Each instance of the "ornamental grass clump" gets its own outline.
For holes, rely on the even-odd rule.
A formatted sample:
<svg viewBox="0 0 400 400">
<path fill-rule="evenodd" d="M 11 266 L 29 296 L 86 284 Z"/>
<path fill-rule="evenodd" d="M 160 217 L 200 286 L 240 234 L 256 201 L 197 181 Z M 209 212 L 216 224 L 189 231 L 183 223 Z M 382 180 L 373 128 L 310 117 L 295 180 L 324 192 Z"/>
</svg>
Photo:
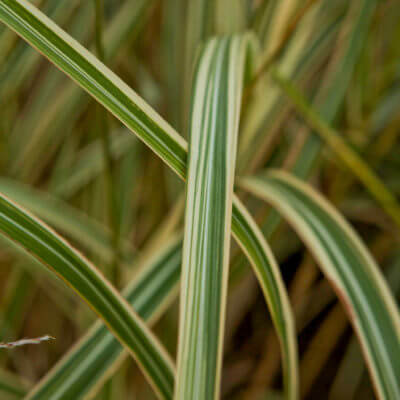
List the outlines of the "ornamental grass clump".
<svg viewBox="0 0 400 400">
<path fill-rule="evenodd" d="M 1 353 L 0 388 L 2 398 L 47 399 L 256 399 L 371 398 L 394 400 L 400 399 L 400 316 L 396 301 L 400 288 L 398 243 L 400 236 L 399 174 L 398 59 L 400 50 L 391 44 L 399 32 L 400 10 L 392 4 L 375 2 L 281 1 L 140 0 L 136 1 L 0 0 L 0 45 L 1 141 L 0 216 L 2 283 L 0 338 L 8 350 Z M 40 346 L 19 346 L 40 342 Z"/>
</svg>

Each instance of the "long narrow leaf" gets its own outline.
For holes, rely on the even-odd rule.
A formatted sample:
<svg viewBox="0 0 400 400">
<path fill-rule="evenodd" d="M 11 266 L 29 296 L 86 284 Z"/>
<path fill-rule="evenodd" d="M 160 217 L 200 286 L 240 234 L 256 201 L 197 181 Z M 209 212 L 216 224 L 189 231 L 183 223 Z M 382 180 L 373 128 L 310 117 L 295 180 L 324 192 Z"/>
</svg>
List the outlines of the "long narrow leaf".
<svg viewBox="0 0 400 400">
<path fill-rule="evenodd" d="M 126 358 L 127 353 L 120 344 L 102 323 L 97 322 L 89 331 L 57 364 L 34 388 L 25 399 L 30 400 L 42 400 L 59 398 L 74 399 L 78 400 L 87 396 L 91 397 L 117 367 Z M 176 297 L 180 272 L 181 258 L 181 238 L 172 238 L 142 267 L 142 271 L 123 292 L 125 298 L 139 315 L 145 320 L 151 323 L 155 322 L 172 300 Z"/>
<path fill-rule="evenodd" d="M 323 272 L 331 282 L 337 294 L 345 305 L 351 321 L 359 337 L 371 376 L 379 398 L 394 400 L 400 398 L 400 319 L 396 304 L 377 266 L 367 250 L 353 230 L 329 203 L 308 186 L 296 178 L 282 172 L 272 172 L 261 178 L 245 178 L 242 182 L 243 188 L 272 204 L 297 231 L 317 259 Z"/>
<path fill-rule="evenodd" d="M 324 84 L 319 88 L 315 98 L 315 102 L 318 111 L 327 122 L 332 122 L 336 115 L 341 105 L 362 47 L 365 41 L 376 4 L 376 0 L 363 0 L 357 3 L 353 2 L 348 12 L 348 16 L 351 29 L 341 50 L 340 57 L 336 60 L 335 67 L 331 69 L 324 76 Z M 310 135 L 296 160 L 292 170 L 296 176 L 305 177 L 309 175 L 317 157 L 321 150 L 322 143 L 320 139 L 317 135 Z M 270 233 L 275 232 L 281 221 L 281 220 L 275 211 L 272 211 L 267 219 L 266 223 L 263 228 L 264 233 L 267 226 Z M 353 8 L 357 8 L 356 19 L 351 19 Z"/>
<path fill-rule="evenodd" d="M 50 268 L 78 293 L 104 321 L 107 325 L 137 360 L 158 394 L 163 398 L 169 398 L 173 387 L 174 367 L 172 361 L 153 335 L 138 316 L 132 311 L 128 305 L 106 280 L 99 273 L 91 264 L 65 241 L 44 224 L 13 203 L 2 195 L 0 195 L 0 231 L 11 239 L 30 252 L 44 264 Z"/>
<path fill-rule="evenodd" d="M 348 399 L 353 398 L 362 378 L 364 374 L 365 367 L 364 363 L 358 361 L 362 359 L 362 354 L 359 346 L 357 342 L 357 338 L 353 336 L 348 344 L 341 362 L 338 368 L 336 376 L 330 389 L 329 400 L 332 400 L 340 398 Z M 399 305 L 400 293 L 400 258 L 399 254 L 395 254 L 394 262 L 385 270 L 385 277 L 387 280 L 389 286 L 392 291 L 397 302 Z"/>
<path fill-rule="evenodd" d="M 61 69 L 70 76 L 118 118 L 142 140 L 182 178 L 186 179 L 187 142 L 130 88 L 86 50 L 36 9 L 23 0 L 0 0 L 0 19 L 12 28 L 26 40 L 36 47 Z M 258 228 L 240 202 L 234 195 L 233 202 L 232 232 L 248 256 L 263 289 L 264 295 L 270 308 L 277 331 L 283 347 L 284 364 L 286 369 L 285 380 L 287 392 L 297 393 L 297 359 L 292 315 L 288 303 L 288 298 L 279 270 L 271 259 L 267 244 Z"/>
<path fill-rule="evenodd" d="M 34 51 L 23 42 L 19 42 L 17 47 L 7 59 L 7 63 L 2 69 L 0 75 L 0 83 L 1 99 L 3 101 L 9 98 L 9 93 L 12 93 L 26 81 L 28 77 L 32 75 L 41 59 L 40 54 Z M 76 0 L 68 0 L 64 1 L 57 0 L 53 1 L 47 2 L 45 10 L 43 12 L 58 23 L 62 27 L 74 11 L 79 2 Z"/>
<path fill-rule="evenodd" d="M 12 200 L 28 210 L 71 239 L 80 244 L 85 248 L 97 253 L 107 261 L 111 261 L 113 254 L 113 250 L 110 244 L 111 240 L 110 233 L 103 225 L 92 219 L 83 213 L 51 195 L 25 185 L 20 184 L 13 180 L 4 178 L 0 180 L 0 192 Z M 125 258 L 132 258 L 133 250 L 129 243 L 125 242 L 123 246 Z"/>
<path fill-rule="evenodd" d="M 275 69 L 271 73 L 275 80 L 307 122 L 331 149 L 363 184 L 370 193 L 399 227 L 400 229 L 400 206 L 395 197 L 376 174 L 368 165 L 346 142 L 311 106 L 297 88 L 288 80 Z"/>
<path fill-rule="evenodd" d="M 240 36 L 209 40 L 200 53 L 194 76 L 189 135 L 190 139 L 189 156 L 189 164 L 182 269 L 180 320 L 175 399 L 219 399 L 223 331 L 226 302 L 234 173 L 240 105 L 247 45 L 247 36 Z"/>
<path fill-rule="evenodd" d="M 233 208 L 232 231 L 236 240 L 247 257 L 251 264 L 256 275 L 268 305 L 280 342 L 282 354 L 284 371 L 284 383 L 287 399 L 295 399 L 298 397 L 298 361 L 296 335 L 294 320 L 291 309 L 287 292 L 282 279 L 279 267 L 273 254 L 263 235 L 262 231 L 256 224 L 242 203 L 237 198 Z"/>
<path fill-rule="evenodd" d="M 39 110 L 39 116 L 35 112 L 31 121 L 32 113 L 28 113 L 13 131 L 18 133 L 17 137 L 21 140 L 21 129 L 27 144 L 21 148 L 17 146 L 17 153 L 11 161 L 11 168 L 14 173 L 19 173 L 22 169 L 22 164 L 29 172 L 31 179 L 42 172 L 43 168 L 68 132 L 65 128 L 66 124 L 70 125 L 77 121 L 82 112 L 87 106 L 90 98 L 70 82 L 60 91 L 54 87 L 48 88 L 49 79 L 61 83 L 63 77 L 56 70 L 51 69 L 48 77 L 38 89 L 34 104 L 28 111 L 37 110 L 36 103 L 38 96 L 42 99 Z M 120 7 L 106 28 L 104 34 L 104 46 L 107 63 L 113 62 L 119 50 L 130 43 L 131 39 L 136 37 L 156 1 L 152 0 L 137 0 L 133 3 L 127 1 Z M 88 16 L 81 15 L 85 10 L 92 11 L 92 2 L 84 2 L 79 11 L 79 19 L 85 21 L 78 24 L 86 29 L 91 25 L 86 23 Z M 45 153 L 42 148 L 46 148 Z"/>
</svg>

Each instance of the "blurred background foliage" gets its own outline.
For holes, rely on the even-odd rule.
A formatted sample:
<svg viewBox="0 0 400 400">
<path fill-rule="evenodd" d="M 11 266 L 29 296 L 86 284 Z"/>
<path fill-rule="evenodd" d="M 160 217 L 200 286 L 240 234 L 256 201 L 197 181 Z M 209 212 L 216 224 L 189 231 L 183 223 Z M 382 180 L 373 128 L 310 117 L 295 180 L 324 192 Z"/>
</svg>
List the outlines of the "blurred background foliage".
<svg viewBox="0 0 400 400">
<path fill-rule="evenodd" d="M 254 174 L 268 167 L 283 168 L 312 183 L 344 214 L 366 243 L 381 266 L 398 300 L 400 292 L 400 224 L 398 209 L 388 206 L 379 184 L 383 183 L 392 200 L 400 196 L 400 7 L 397 1 L 291 0 L 104 0 L 104 8 L 100 2 L 72 0 L 32 0 L 42 11 L 108 65 L 181 133 L 186 136 L 192 67 L 198 45 L 211 35 L 252 30 L 259 36 L 261 56 L 256 75 L 245 89 L 239 138 L 237 175 Z M 146 257 L 156 252 L 170 235 L 182 228 L 184 185 L 149 150 L 62 73 L 8 29 L 0 25 L 0 191 L 46 221 L 88 257 L 119 289 L 126 285 Z M 330 286 L 317 269 L 313 259 L 290 228 L 262 202 L 238 191 L 264 232 L 278 258 L 295 312 L 299 343 L 302 399 L 370 399 L 375 398 L 360 350 L 349 323 Z M 31 258 L 0 237 L 0 337 L 2 341 L 48 333 L 58 339 L 52 343 L 0 352 L 0 389 L 12 384 L 16 393 L 8 398 L 21 398 L 24 390 L 42 378 L 85 332 L 96 318 L 83 302 Z M 281 371 L 279 348 L 260 289 L 241 252 L 233 244 L 225 340 L 222 394 L 225 399 L 280 399 Z M 109 380 L 90 395 L 94 399 L 156 398 L 130 357 L 116 370 Z M 178 305 L 176 300 L 158 321 L 154 330 L 172 354 L 176 352 Z M 363 180 L 362 170 L 373 171 L 381 180 Z M 323 123 L 322 129 L 306 112 L 310 107 Z M 278 71 L 296 90 L 291 92 L 273 71 Z M 354 153 L 358 163 L 348 161 Z"/>
</svg>

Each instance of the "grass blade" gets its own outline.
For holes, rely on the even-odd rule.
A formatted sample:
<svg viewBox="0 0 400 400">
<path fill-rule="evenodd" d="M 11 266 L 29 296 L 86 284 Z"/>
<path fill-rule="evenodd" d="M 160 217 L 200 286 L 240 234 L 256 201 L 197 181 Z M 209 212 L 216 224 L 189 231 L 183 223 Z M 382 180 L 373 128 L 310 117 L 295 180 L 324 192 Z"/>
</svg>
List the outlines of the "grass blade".
<svg viewBox="0 0 400 400">
<path fill-rule="evenodd" d="M 102 277 L 92 265 L 66 242 L 48 227 L 0 194 L 0 231 L 11 239 L 30 252 L 44 264 L 50 268 L 79 294 L 103 320 L 136 359 L 155 389 L 161 398 L 169 398 L 171 394 L 173 385 L 174 367 L 172 362 L 161 346 L 139 317 L 132 311 L 128 305 L 106 280 Z"/>
<path fill-rule="evenodd" d="M 365 368 L 365 364 L 359 361 L 362 360 L 362 354 L 359 346 L 357 342 L 357 338 L 353 336 L 348 344 L 334 380 L 331 386 L 328 400 L 332 400 L 340 398 L 345 399 L 350 399 L 354 397 L 357 388 L 360 384 Z M 394 260 L 391 264 L 385 271 L 385 277 L 395 297 L 399 302 L 400 296 L 400 258 L 399 254 L 396 254 Z"/>
<path fill-rule="evenodd" d="M 294 320 L 287 292 L 283 282 L 279 267 L 271 250 L 263 235 L 262 231 L 256 224 L 246 209 L 237 198 L 233 208 L 232 231 L 236 240 L 247 257 L 252 266 L 262 290 L 270 311 L 271 317 L 277 333 L 280 342 L 284 373 L 283 375 L 285 391 L 287 399 L 298 399 L 298 361 L 296 335 Z"/>
<path fill-rule="evenodd" d="M 41 60 L 40 54 L 34 51 L 23 42 L 19 42 L 17 47 L 8 58 L 7 63 L 2 69 L 0 75 L 0 91 L 2 101 L 7 101 L 11 94 L 15 93 L 19 87 L 23 85 L 33 73 Z M 68 1 L 55 1 L 47 2 L 45 11 L 42 11 L 52 19 L 56 21 L 58 25 L 63 26 L 68 19 L 78 6 L 78 0 Z"/>
<path fill-rule="evenodd" d="M 81 340 L 57 364 L 33 389 L 26 398 L 26 400 L 42 400 L 58 398 L 79 399 L 92 397 L 122 361 L 126 358 L 127 354 L 121 345 L 101 322 L 97 322 Z M 173 238 L 161 248 L 159 252 L 143 265 L 142 270 L 135 279 L 123 292 L 125 298 L 140 316 L 149 323 L 154 323 L 172 300 L 176 297 L 180 272 L 181 258 L 181 238 Z"/>
<path fill-rule="evenodd" d="M 72 78 L 102 104 L 122 122 L 131 129 L 181 176 L 185 176 L 186 168 L 186 153 L 187 145 L 180 135 L 149 106 L 130 88 L 110 70 L 88 51 L 72 38 L 32 5 L 22 0 L 0 0 L 0 19 L 12 28 L 47 57 L 58 67 Z"/>
<path fill-rule="evenodd" d="M 400 229 L 400 207 L 395 197 L 375 173 L 368 165 L 345 141 L 338 133 L 325 122 L 311 106 L 294 85 L 280 74 L 277 70 L 273 70 L 272 75 L 279 86 L 289 98 L 307 122 L 322 138 L 331 149 L 363 184 L 370 193 L 399 227 Z"/>
<path fill-rule="evenodd" d="M 188 177 L 182 269 L 179 340 L 177 363 L 177 380 L 174 399 L 186 399 L 195 397 L 199 399 L 219 399 L 219 389 L 222 361 L 223 328 L 225 317 L 230 240 L 233 184 L 241 94 L 242 89 L 247 43 L 247 38 L 242 36 L 208 40 L 200 53 L 194 76 L 190 121 L 189 173 Z"/>
<path fill-rule="evenodd" d="M 11 161 L 10 167 L 15 175 L 23 168 L 30 169 L 30 179 L 36 179 L 40 174 L 68 132 L 65 128 L 66 124 L 69 126 L 78 120 L 83 110 L 87 108 L 90 98 L 70 82 L 61 92 L 57 89 L 53 89 L 51 95 L 44 93 L 42 87 L 38 88 L 44 103 L 40 111 L 40 116 L 34 115 L 34 126 L 32 130 L 32 121 L 26 117 L 22 119 L 20 127 L 17 131 L 20 138 L 19 129 L 23 130 L 26 144 L 15 156 Z M 124 3 L 119 9 L 108 25 L 104 33 L 104 43 L 106 60 L 109 64 L 116 59 L 119 50 L 130 43 L 137 35 L 153 7 L 155 0 L 137 0 L 134 4 Z M 79 20 L 83 10 L 93 11 L 90 2 L 85 2 L 80 9 Z M 49 73 L 52 80 L 60 80 L 59 72 L 53 69 Z M 78 25 L 85 27 L 91 26 L 82 22 Z M 43 84 L 43 89 L 47 84 L 47 79 Z M 83 21 L 87 21 L 88 16 L 84 17 Z M 28 2 L 20 2 L 25 4 Z"/>
<path fill-rule="evenodd" d="M 177 132 L 131 89 L 91 54 L 36 9 L 27 3 L 20 0 L 0 0 L 0 19 L 16 31 L 87 91 L 119 119 L 162 159 L 182 179 L 186 179 L 187 167 L 187 143 Z M 271 253 L 260 231 L 237 197 L 233 196 L 232 231 L 242 248 L 248 256 L 262 287 L 283 347 L 284 363 L 286 367 L 285 386 L 292 397 L 297 395 L 297 358 L 292 314 L 288 305 L 288 297 L 279 270 L 271 260 Z"/>
<path fill-rule="evenodd" d="M 376 264 L 358 237 L 347 223 L 330 204 L 308 186 L 297 179 L 283 172 L 271 172 L 263 178 L 245 178 L 242 182 L 243 188 L 272 204 L 297 231 L 317 259 L 323 272 L 331 282 L 337 294 L 344 304 L 360 341 L 375 388 L 379 398 L 393 400 L 400 397 L 400 365 L 398 361 L 400 357 L 400 320 L 397 307 Z"/>
<path fill-rule="evenodd" d="M 70 206 L 58 198 L 10 179 L 2 178 L 0 181 L 0 192 L 48 223 L 57 230 L 61 232 L 84 248 L 93 252 L 101 256 L 107 262 L 111 261 L 113 256 L 113 250 L 110 243 L 111 237 L 109 230 L 97 221 L 89 217 L 82 212 Z M 123 252 L 124 258 L 128 260 L 133 258 L 134 251 L 131 245 L 126 240 L 123 247 Z"/>
</svg>

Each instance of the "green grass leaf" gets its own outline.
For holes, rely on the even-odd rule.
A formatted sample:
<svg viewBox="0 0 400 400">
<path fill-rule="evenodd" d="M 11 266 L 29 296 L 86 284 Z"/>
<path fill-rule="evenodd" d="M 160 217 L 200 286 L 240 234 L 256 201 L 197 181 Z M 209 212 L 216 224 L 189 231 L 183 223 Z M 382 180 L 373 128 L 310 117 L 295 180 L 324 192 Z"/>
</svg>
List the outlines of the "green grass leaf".
<svg viewBox="0 0 400 400">
<path fill-rule="evenodd" d="M 108 229 L 100 223 L 54 196 L 10 179 L 0 178 L 0 192 L 45 221 L 58 231 L 63 233 L 73 241 L 82 245 L 82 248 L 89 250 L 101 256 L 106 262 L 110 262 L 113 256 L 113 250 L 111 246 L 111 235 Z M 123 245 L 124 260 L 132 260 L 133 256 L 135 252 L 129 242 L 125 241 Z"/>
<path fill-rule="evenodd" d="M 79 342 L 56 365 L 33 389 L 26 398 L 30 400 L 42 400 L 60 398 L 77 399 L 92 397 L 122 362 L 127 357 L 127 353 L 102 322 L 97 322 Z M 146 321 L 151 324 L 155 322 L 177 295 L 178 283 L 180 274 L 181 256 L 181 238 L 174 237 L 162 246 L 159 251 L 144 264 L 134 280 L 127 287 L 123 292 L 124 297 L 138 314 Z"/>
<path fill-rule="evenodd" d="M 244 189 L 272 204 L 294 228 L 318 261 L 322 270 L 331 283 L 338 296 L 343 303 L 360 341 L 369 370 L 379 398 L 394 400 L 400 398 L 400 345 L 400 320 L 397 307 L 380 271 L 366 248 L 350 226 L 330 204 L 306 184 L 284 172 L 271 172 L 260 178 L 244 178 L 241 182 Z"/>
<path fill-rule="evenodd" d="M 227 291 L 233 187 L 240 105 L 248 38 L 244 35 L 209 40 L 201 50 L 198 58 L 192 88 L 192 98 L 189 135 L 190 139 L 188 176 L 182 270 L 179 338 L 175 395 L 175 399 L 186 399 L 195 397 L 199 399 L 218 399 L 222 361 L 223 336 Z"/>
<path fill-rule="evenodd" d="M 351 171 L 363 184 L 365 187 L 397 225 L 400 229 L 400 206 L 395 197 L 376 174 L 362 158 L 346 142 L 339 133 L 334 130 L 312 107 L 294 85 L 276 70 L 272 70 L 272 75 L 275 81 L 288 97 L 294 105 L 297 111 L 304 117 L 307 122 L 331 149 L 335 154 Z"/>
<path fill-rule="evenodd" d="M 10 167 L 13 173 L 21 175 L 21 171 L 27 172 L 32 180 L 32 174 L 36 179 L 69 131 L 64 127 L 77 121 L 90 102 L 90 98 L 71 82 L 66 85 L 60 91 L 58 86 L 63 77 L 57 70 L 53 69 L 48 72 L 47 78 L 37 89 L 38 93 L 34 96 L 35 101 L 26 116 L 24 115 L 21 122 L 18 122 L 12 137 L 17 136 L 16 151 L 12 158 Z M 105 30 L 104 35 L 104 41 L 105 55 L 107 63 L 115 62 L 119 51 L 129 44 L 137 36 L 155 4 L 155 0 L 138 0 L 133 3 L 124 3 L 115 14 Z M 91 2 L 85 2 L 79 9 L 73 21 L 81 30 L 85 30 L 84 38 L 89 35 L 91 25 L 86 22 L 91 16 L 93 9 Z M 21 130 L 23 131 L 25 146 L 21 147 L 17 145 L 21 139 Z M 39 113 L 36 105 L 39 97 L 41 101 Z M 48 87 L 51 81 L 53 81 L 52 88 Z"/>
<path fill-rule="evenodd" d="M 163 398 L 169 398 L 172 392 L 174 372 L 173 362 L 155 338 L 142 321 L 114 289 L 86 259 L 75 250 L 71 246 L 48 227 L 2 195 L 0 195 L 0 231 L 32 254 L 44 264 L 50 268 L 79 294 L 102 319 L 116 336 L 126 347 L 139 364 L 157 393 Z"/>
<path fill-rule="evenodd" d="M 294 399 L 298 398 L 298 361 L 296 335 L 294 320 L 287 292 L 283 282 L 279 267 L 271 250 L 265 239 L 261 230 L 256 224 L 251 216 L 240 201 L 237 198 L 233 208 L 232 232 L 238 243 L 250 262 L 260 285 L 267 303 L 280 343 L 281 348 L 284 372 L 284 380 L 285 394 L 287 399 Z"/>
<path fill-rule="evenodd" d="M 0 19 L 16 31 L 86 90 L 120 120 L 157 154 L 182 179 L 186 179 L 187 167 L 187 143 L 177 132 L 132 90 L 111 71 L 34 7 L 20 0 L 0 0 Z M 297 359 L 293 319 L 286 293 L 279 270 L 273 261 L 267 244 L 260 231 L 237 197 L 233 197 L 232 228 L 233 234 L 248 257 L 263 290 L 264 295 L 269 306 L 282 345 L 285 370 L 285 385 L 287 391 L 293 399 L 297 392 Z M 248 65 L 253 64 L 248 59 Z"/>
<path fill-rule="evenodd" d="M 32 76 L 36 70 L 41 60 L 40 54 L 28 46 L 23 42 L 19 42 L 17 46 L 8 58 L 6 63 L 3 67 L 0 74 L 0 91 L 2 101 L 7 100 L 11 94 L 15 93 L 17 89 L 21 87 L 28 78 Z M 65 23 L 70 17 L 78 6 L 78 0 L 70 0 L 62 1 L 56 0 L 47 2 L 43 11 L 47 15 L 59 25 L 63 27 Z"/>
</svg>

